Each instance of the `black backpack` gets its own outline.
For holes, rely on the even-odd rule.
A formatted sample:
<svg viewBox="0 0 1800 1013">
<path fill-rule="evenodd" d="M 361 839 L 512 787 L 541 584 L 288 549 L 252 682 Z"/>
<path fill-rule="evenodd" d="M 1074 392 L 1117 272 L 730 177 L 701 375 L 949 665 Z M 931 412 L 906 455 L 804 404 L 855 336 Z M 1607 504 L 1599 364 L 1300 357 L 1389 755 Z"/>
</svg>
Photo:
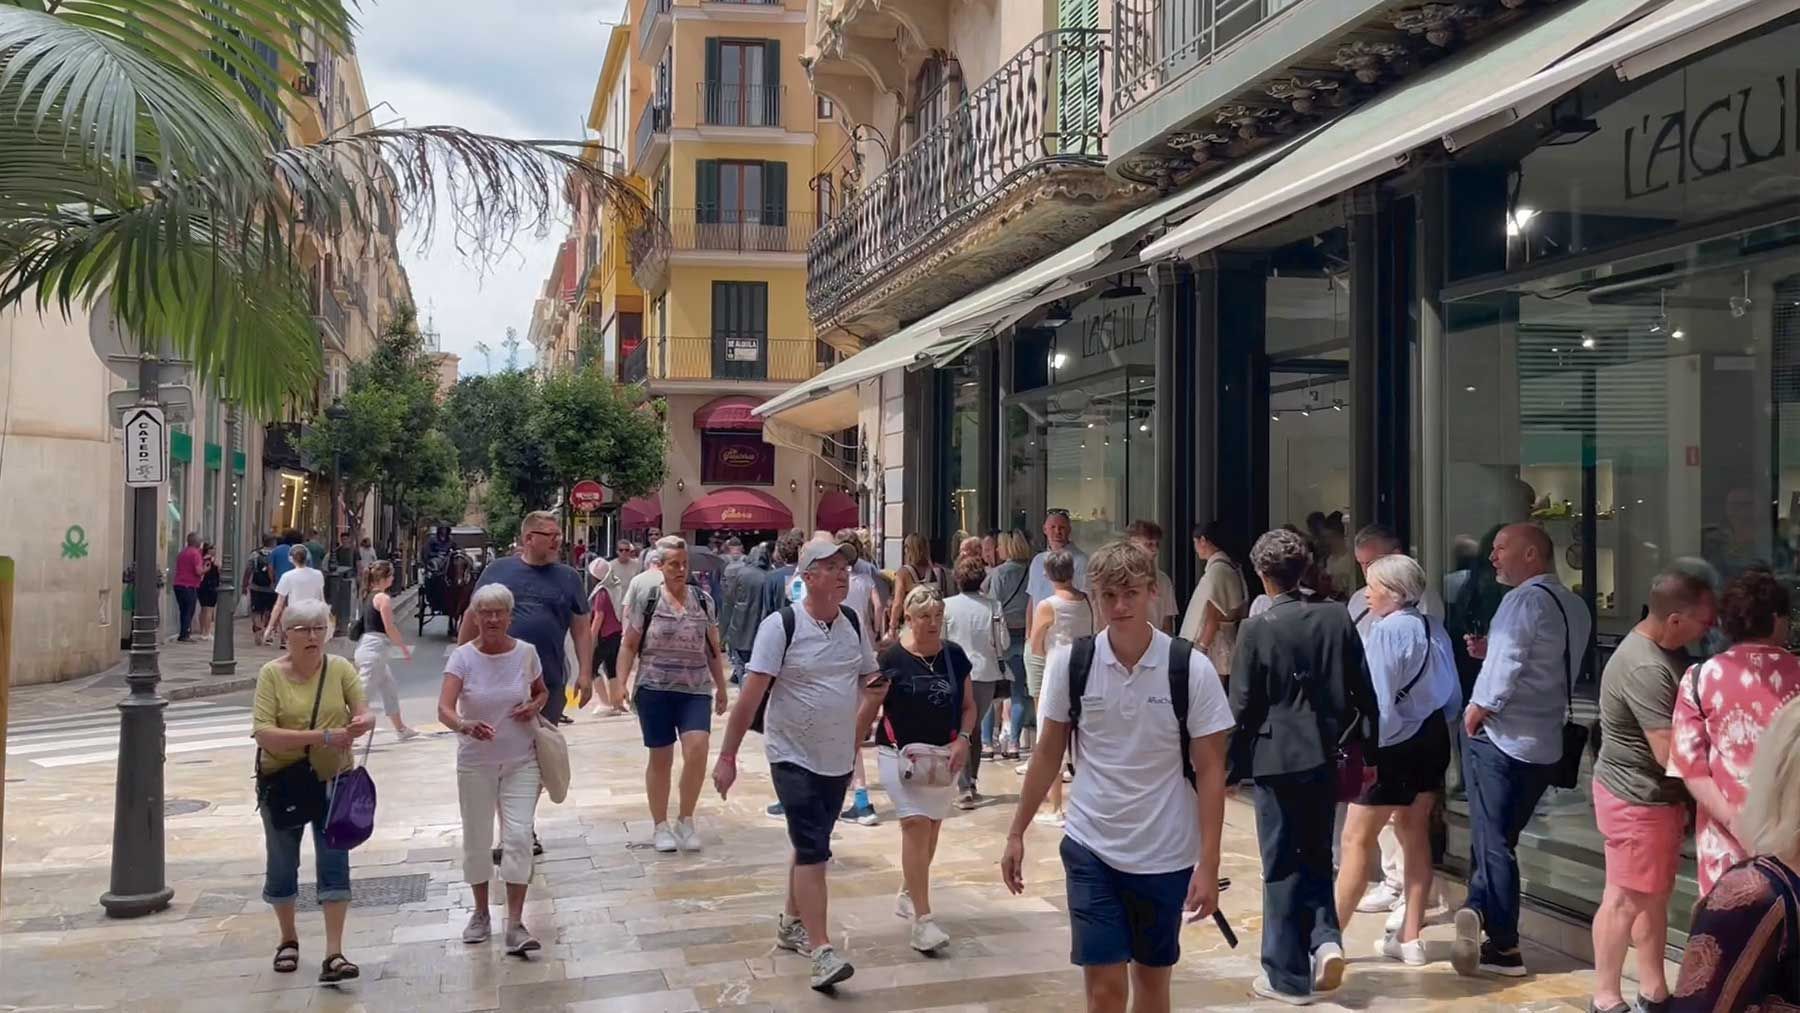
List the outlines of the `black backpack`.
<svg viewBox="0 0 1800 1013">
<path fill-rule="evenodd" d="M 1193 645 L 1185 639 L 1177 638 L 1171 641 L 1168 667 L 1171 699 L 1178 724 L 1183 775 L 1192 786 L 1196 781 L 1196 774 L 1192 764 L 1188 726 L 1189 694 L 1188 676 Z M 1069 667 L 1069 723 L 1071 737 L 1078 732 L 1081 710 L 1080 701 L 1086 690 L 1095 651 L 1095 636 L 1078 638 L 1072 646 Z M 1071 758 L 1073 751 L 1073 738 L 1071 738 Z"/>
<path fill-rule="evenodd" d="M 797 617 L 794 606 L 790 604 L 778 610 L 784 634 L 784 643 L 782 658 L 784 664 L 787 650 L 791 643 L 796 631 Z M 752 719 L 750 727 L 753 732 L 764 733 L 766 711 L 774 688 L 772 682 L 769 690 L 764 694 Z M 848 621 L 855 634 L 860 646 L 862 637 L 859 618 L 855 610 L 845 608 L 840 605 L 840 615 Z"/>
</svg>

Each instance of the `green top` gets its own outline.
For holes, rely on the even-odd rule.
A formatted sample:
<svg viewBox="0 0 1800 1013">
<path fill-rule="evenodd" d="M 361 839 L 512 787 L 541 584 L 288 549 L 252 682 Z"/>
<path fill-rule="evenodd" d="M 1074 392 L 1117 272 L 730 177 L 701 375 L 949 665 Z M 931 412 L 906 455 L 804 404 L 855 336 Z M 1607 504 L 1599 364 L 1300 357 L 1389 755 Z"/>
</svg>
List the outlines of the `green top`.
<svg viewBox="0 0 1800 1013">
<path fill-rule="evenodd" d="M 306 730 L 319 684 L 318 674 L 299 682 L 282 673 L 280 658 L 266 664 L 259 672 L 253 707 L 253 732 L 269 728 L 288 730 Z M 366 697 L 356 669 L 348 659 L 328 655 L 325 659 L 324 674 L 327 681 L 319 700 L 318 716 L 310 727 L 317 729 L 339 729 L 349 727 L 353 709 L 366 706 Z M 311 749 L 311 761 L 321 780 L 328 780 L 352 765 L 350 750 L 313 745 Z M 258 774 L 266 776 L 297 762 L 307 754 L 307 748 L 292 750 L 263 749 Z"/>
</svg>

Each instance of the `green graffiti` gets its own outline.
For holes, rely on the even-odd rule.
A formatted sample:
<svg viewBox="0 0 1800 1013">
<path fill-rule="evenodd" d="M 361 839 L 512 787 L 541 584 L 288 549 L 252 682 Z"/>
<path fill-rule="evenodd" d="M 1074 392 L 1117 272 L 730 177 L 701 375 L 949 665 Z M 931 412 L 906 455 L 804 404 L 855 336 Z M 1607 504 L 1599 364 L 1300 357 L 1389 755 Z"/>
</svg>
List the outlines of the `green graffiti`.
<svg viewBox="0 0 1800 1013">
<path fill-rule="evenodd" d="M 89 548 L 86 541 L 84 529 L 79 525 L 71 525 L 65 533 L 65 537 L 62 547 L 62 557 L 66 559 L 82 559 L 88 556 Z"/>
</svg>

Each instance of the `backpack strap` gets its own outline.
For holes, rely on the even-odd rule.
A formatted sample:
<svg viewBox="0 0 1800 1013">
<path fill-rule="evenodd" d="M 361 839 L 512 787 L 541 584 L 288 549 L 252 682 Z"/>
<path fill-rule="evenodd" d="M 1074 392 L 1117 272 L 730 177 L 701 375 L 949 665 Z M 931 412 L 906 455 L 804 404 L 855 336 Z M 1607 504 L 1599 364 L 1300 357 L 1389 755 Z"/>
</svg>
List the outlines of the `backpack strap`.
<svg viewBox="0 0 1800 1013">
<path fill-rule="evenodd" d="M 784 634 L 784 643 L 782 655 L 784 664 L 786 654 L 795 634 L 797 620 L 793 606 L 789 604 L 781 607 L 778 611 Z"/>
<path fill-rule="evenodd" d="M 1191 658 L 1194 647 L 1187 639 L 1176 638 L 1171 641 L 1168 667 L 1170 695 L 1178 726 L 1183 775 L 1191 786 L 1196 784 L 1196 772 L 1193 766 L 1190 747 L 1191 741 L 1187 721 L 1190 704 L 1189 677 Z"/>
<path fill-rule="evenodd" d="M 1068 676 L 1068 706 L 1071 735 L 1078 728 L 1081 714 L 1081 699 L 1087 687 L 1095 650 L 1095 639 L 1092 635 L 1076 639 L 1071 648 Z"/>
<path fill-rule="evenodd" d="M 1404 701 L 1429 668 L 1431 656 L 1431 641 L 1429 620 L 1422 614 L 1417 614 L 1425 633 L 1425 651 L 1418 670 L 1409 681 L 1397 693 L 1395 699 L 1396 705 Z"/>
</svg>

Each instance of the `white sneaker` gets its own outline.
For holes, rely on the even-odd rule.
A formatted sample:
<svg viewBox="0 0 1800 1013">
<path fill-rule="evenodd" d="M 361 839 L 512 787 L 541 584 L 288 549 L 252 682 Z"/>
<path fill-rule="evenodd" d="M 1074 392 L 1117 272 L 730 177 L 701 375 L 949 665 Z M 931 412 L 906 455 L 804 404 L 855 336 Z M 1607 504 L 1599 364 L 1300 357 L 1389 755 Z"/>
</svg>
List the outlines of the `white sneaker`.
<svg viewBox="0 0 1800 1013">
<path fill-rule="evenodd" d="M 1034 822 L 1059 828 L 1065 827 L 1065 819 L 1063 814 L 1052 812 L 1039 813 L 1034 819 Z"/>
<path fill-rule="evenodd" d="M 1386 912 L 1394 910 L 1404 899 L 1401 895 L 1383 882 L 1376 884 L 1367 890 L 1356 906 L 1356 911 L 1364 913 Z"/>
<path fill-rule="evenodd" d="M 1023 775 L 1029 770 L 1029 762 L 1024 762 L 1019 764 L 1014 768 L 1016 774 Z"/>
<path fill-rule="evenodd" d="M 790 918 L 784 913 L 779 913 L 778 918 L 778 927 L 776 944 L 778 948 L 802 954 L 809 954 L 811 949 L 807 932 L 803 922 L 797 918 Z"/>
<path fill-rule="evenodd" d="M 1401 962 L 1409 966 L 1425 966 L 1428 960 L 1422 938 L 1403 943 L 1398 940 L 1397 935 L 1390 933 L 1385 935 L 1376 948 L 1377 954 L 1385 958 Z"/>
<path fill-rule="evenodd" d="M 699 852 L 703 845 L 691 820 L 684 819 L 679 821 L 674 825 L 673 836 L 676 845 L 682 852 Z"/>
<path fill-rule="evenodd" d="M 660 853 L 673 853 L 679 850 L 672 823 L 665 821 L 656 826 L 653 836 L 653 845 L 655 850 Z"/>
<path fill-rule="evenodd" d="M 1346 962 L 1340 945 L 1333 943 L 1325 943 L 1314 950 L 1312 957 L 1315 992 L 1333 992 L 1341 986 L 1346 968 Z"/>
<path fill-rule="evenodd" d="M 913 903 L 907 890 L 903 887 L 896 896 L 895 913 L 898 918 L 908 921 L 913 921 L 916 917 Z"/>
<path fill-rule="evenodd" d="M 829 945 L 822 945 L 812 953 L 812 967 L 809 985 L 815 990 L 824 991 L 853 976 L 854 968 Z"/>
<path fill-rule="evenodd" d="M 936 923 L 930 914 L 913 919 L 910 934 L 910 945 L 916 951 L 929 956 L 950 943 L 950 936 Z"/>
<path fill-rule="evenodd" d="M 1451 913 L 1443 901 L 1441 892 L 1434 889 L 1428 908 L 1422 921 L 1422 927 L 1447 923 L 1450 919 Z M 1403 900 L 1391 910 L 1385 924 L 1385 932 L 1392 934 L 1398 933 L 1403 928 L 1407 906 Z"/>
</svg>

